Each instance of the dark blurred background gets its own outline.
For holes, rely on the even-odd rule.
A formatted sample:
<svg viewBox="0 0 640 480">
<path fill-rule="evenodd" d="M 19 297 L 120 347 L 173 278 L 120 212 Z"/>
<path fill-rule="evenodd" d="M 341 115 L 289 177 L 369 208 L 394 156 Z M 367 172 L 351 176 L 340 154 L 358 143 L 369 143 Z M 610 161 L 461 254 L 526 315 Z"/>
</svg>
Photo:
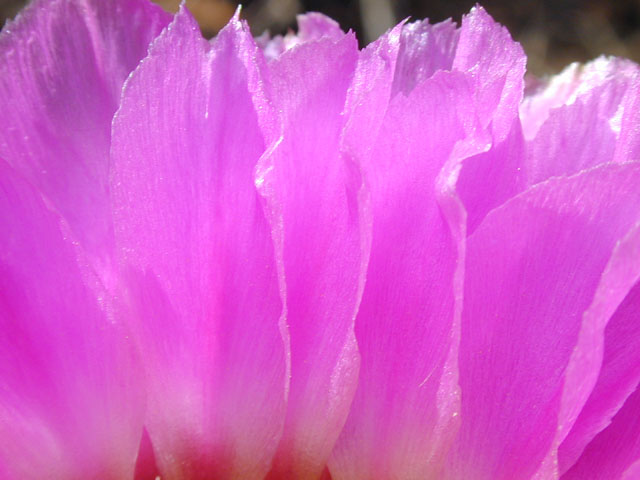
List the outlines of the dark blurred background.
<svg viewBox="0 0 640 480">
<path fill-rule="evenodd" d="M 507 26 L 515 39 L 522 43 L 529 57 L 529 70 L 537 75 L 556 72 L 571 61 L 585 61 L 602 54 L 624 56 L 640 62 L 640 0 L 485 0 L 480 2 L 496 20 Z M 247 18 L 256 36 L 268 29 L 272 34 L 283 33 L 295 26 L 295 14 L 307 11 L 320 11 L 336 19 L 344 29 L 354 29 L 363 45 L 374 39 L 394 23 L 406 17 L 417 19 L 427 17 L 436 22 L 450 17 L 457 21 L 475 4 L 475 0 L 244 0 L 242 17 Z M 239 2 L 231 0 L 187 0 L 187 5 L 197 18 L 205 35 L 212 36 L 227 22 Z M 0 25 L 15 15 L 24 4 L 26 0 L 0 0 Z M 180 0 L 154 0 L 170 11 L 176 11 Z"/>
</svg>

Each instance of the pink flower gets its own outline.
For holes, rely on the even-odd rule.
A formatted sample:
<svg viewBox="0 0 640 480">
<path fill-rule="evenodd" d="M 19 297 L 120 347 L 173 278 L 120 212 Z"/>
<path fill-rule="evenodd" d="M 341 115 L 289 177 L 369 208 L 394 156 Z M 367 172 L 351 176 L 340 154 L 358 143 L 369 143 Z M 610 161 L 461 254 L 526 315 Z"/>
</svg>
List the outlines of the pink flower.
<svg viewBox="0 0 640 480">
<path fill-rule="evenodd" d="M 35 0 L 0 37 L 0 479 L 131 479 L 146 472 L 169 480 L 256 479 L 634 480 L 640 477 L 640 167 L 640 69 L 629 61 L 604 57 L 524 88 L 526 56 L 507 31 L 476 6 L 460 24 L 401 23 L 365 49 L 319 13 L 300 16 L 298 35 L 255 40 L 237 16 L 209 43 L 185 8 L 172 18 L 144 0 Z M 142 436 L 150 441 L 155 459 L 138 458 Z"/>
</svg>

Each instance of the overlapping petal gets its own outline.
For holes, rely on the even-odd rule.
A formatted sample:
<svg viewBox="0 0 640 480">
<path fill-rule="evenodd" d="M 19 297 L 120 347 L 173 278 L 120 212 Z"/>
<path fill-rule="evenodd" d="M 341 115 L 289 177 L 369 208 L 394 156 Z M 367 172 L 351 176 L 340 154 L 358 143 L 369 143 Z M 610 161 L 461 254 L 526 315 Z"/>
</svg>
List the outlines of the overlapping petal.
<svg viewBox="0 0 640 480">
<path fill-rule="evenodd" d="M 462 390 L 461 431 L 450 461 L 450 478 L 531 479 L 554 444 L 557 432 L 572 424 L 571 402 L 583 402 L 600 367 L 597 362 L 585 362 L 585 378 L 574 372 L 566 372 L 581 346 L 579 339 L 580 330 L 602 328 L 634 283 L 623 283 L 615 293 L 600 300 L 604 304 L 592 304 L 607 265 L 616 245 L 638 222 L 639 202 L 637 183 L 640 170 L 636 164 L 620 166 L 604 166 L 572 177 L 550 180 L 522 194 L 490 213 L 468 241 L 460 354 L 460 385 Z M 577 392 L 569 389 L 576 386 L 577 381 L 581 389 Z"/>
<path fill-rule="evenodd" d="M 588 478 L 600 480 L 619 478 L 623 480 L 634 480 L 638 478 L 638 464 L 640 457 L 640 418 L 638 414 L 640 407 L 640 389 L 636 389 L 612 420 L 611 424 L 597 436 L 588 446 L 578 461 L 561 479 L 566 480 L 574 480 Z"/>
<path fill-rule="evenodd" d="M 52 204 L 66 219 L 75 234 L 100 267 L 106 268 L 111 259 L 112 231 L 108 192 L 108 170 L 111 120 L 118 106 L 122 84 L 146 53 L 150 42 L 169 21 L 169 15 L 145 0 L 34 0 L 15 21 L 5 26 L 0 36 L 0 136 L 0 155 L 47 195 Z"/>
<path fill-rule="evenodd" d="M 349 418 L 332 459 L 330 469 L 334 478 L 424 478 L 439 471 L 442 456 L 455 432 L 455 417 L 457 413 L 456 391 L 439 392 L 443 377 L 449 374 L 446 365 L 454 339 L 452 334 L 455 308 L 454 279 L 459 256 L 455 238 L 438 206 L 436 180 L 458 142 L 467 138 L 478 126 L 473 107 L 473 93 L 466 76 L 451 72 L 441 72 L 414 88 L 409 96 L 398 95 L 391 101 L 379 132 L 367 159 L 362 164 L 366 183 L 370 191 L 373 226 L 371 254 L 363 300 L 356 321 L 356 336 L 362 357 L 359 385 Z"/>
<path fill-rule="evenodd" d="M 277 234 L 282 235 L 281 254 L 283 259 L 287 304 L 287 321 L 291 338 L 291 385 L 285 429 L 271 478 L 318 478 L 346 419 L 358 378 L 359 357 L 352 324 L 358 307 L 366 266 L 367 252 L 362 240 L 368 227 L 361 219 L 358 204 L 360 176 L 340 154 L 340 136 L 346 120 L 343 112 L 348 89 L 354 75 L 358 54 L 355 35 L 341 33 L 338 37 L 334 35 L 312 36 L 269 63 L 269 82 L 281 130 L 273 132 L 272 144 L 260 163 L 258 181 L 272 218 L 280 217 L 281 225 L 274 225 Z"/>
<path fill-rule="evenodd" d="M 246 27 L 235 17 L 210 45 L 202 38 L 194 19 L 183 8 L 150 49 L 150 53 L 128 81 L 113 125 L 112 156 L 113 167 L 112 188 L 117 242 L 129 317 L 144 359 L 148 400 L 146 423 L 163 479 L 216 478 L 263 478 L 269 469 L 283 427 L 288 385 L 289 348 L 284 320 L 284 295 L 278 279 L 278 259 L 260 196 L 255 188 L 253 172 L 265 145 L 256 110 L 261 93 L 257 49 Z"/>
<path fill-rule="evenodd" d="M 453 66 L 454 70 L 469 72 L 474 80 L 474 90 L 484 126 L 490 125 L 496 142 L 502 141 L 511 130 L 515 112 L 522 98 L 524 85 L 523 76 L 526 64 L 526 57 L 520 45 L 512 40 L 506 28 L 496 23 L 482 7 L 475 7 L 463 18 Z"/>
<path fill-rule="evenodd" d="M 476 103 L 484 127 L 490 127 L 492 135 L 484 150 L 461 161 L 457 190 L 466 210 L 467 220 L 466 230 L 470 234 L 475 230 L 486 214 L 526 188 L 527 173 L 524 154 L 524 140 L 517 112 L 523 93 L 526 58 L 520 45 L 512 40 L 507 30 L 498 24 L 480 7 L 475 7 L 463 20 L 453 68 L 466 73 L 474 79 Z"/>
<path fill-rule="evenodd" d="M 615 59 L 608 60 L 601 58 L 579 69 L 569 69 L 560 76 L 572 78 L 572 82 L 567 82 L 570 88 L 564 95 L 550 96 L 556 104 L 548 105 L 547 91 L 559 88 L 553 81 L 541 92 L 524 101 L 522 118 L 528 134 L 526 164 L 527 180 L 529 184 L 535 184 L 553 176 L 573 174 L 600 164 L 616 161 L 621 162 L 632 160 L 628 154 L 623 154 L 619 138 L 629 134 L 621 135 L 621 124 L 625 123 L 625 131 L 631 127 L 630 111 L 634 108 L 626 105 L 630 100 L 629 95 L 636 90 L 640 79 L 640 70 L 633 64 Z M 535 121 L 538 125 L 529 125 Z"/>
<path fill-rule="evenodd" d="M 456 23 L 402 22 L 360 52 L 354 35 L 319 13 L 300 15 L 298 33 L 254 40 L 238 15 L 209 43 L 184 7 L 172 18 L 142 0 L 38 0 L 0 34 L 0 132 L 0 260 L 0 478 L 132 478 L 138 453 L 138 472 L 169 479 L 423 479 L 477 480 L 632 479 L 639 476 L 640 288 L 640 195 L 638 66 L 622 59 L 602 58 L 547 79 L 524 81 L 525 57 L 521 47 L 479 5 Z"/>
<path fill-rule="evenodd" d="M 520 115 L 525 136 L 528 140 L 535 138 L 537 132 L 549 117 L 554 109 L 575 103 L 577 99 L 597 89 L 601 89 L 602 99 L 600 113 L 605 115 L 612 120 L 622 96 L 627 95 L 638 73 L 638 68 L 636 64 L 628 60 L 614 57 L 600 57 L 583 65 L 576 63 L 571 64 L 558 74 L 545 79 L 534 79 L 520 106 Z"/>
<path fill-rule="evenodd" d="M 124 328 L 112 315 L 112 302 L 90 269 L 86 269 L 77 247 L 67 241 L 69 234 L 60 217 L 49 209 L 38 192 L 4 161 L 0 160 L 0 214 L 3 232 L 0 238 L 0 472 L 6 480 L 45 478 L 60 480 L 99 478 L 115 480 L 132 477 L 142 429 L 144 397 L 135 355 Z"/>
<path fill-rule="evenodd" d="M 600 341 L 590 348 L 593 353 L 600 351 L 602 356 L 602 363 L 598 380 L 570 432 L 561 445 L 559 452 L 559 464 L 561 473 L 575 463 L 585 447 L 598 433 L 609 425 L 613 417 L 640 382 L 640 328 L 638 303 L 640 299 L 640 284 L 636 283 L 607 324 L 604 333 L 604 349 Z M 637 228 L 618 248 L 618 265 L 613 264 L 611 270 L 617 283 L 626 275 L 629 281 L 638 275 L 638 260 L 640 252 L 637 248 Z"/>
</svg>

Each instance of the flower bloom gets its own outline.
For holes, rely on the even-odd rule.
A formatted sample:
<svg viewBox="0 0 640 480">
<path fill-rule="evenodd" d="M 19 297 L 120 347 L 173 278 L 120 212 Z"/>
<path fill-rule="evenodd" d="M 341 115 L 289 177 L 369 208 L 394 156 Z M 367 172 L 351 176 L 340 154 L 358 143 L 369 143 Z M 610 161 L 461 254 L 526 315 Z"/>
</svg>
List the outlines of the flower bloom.
<svg viewBox="0 0 640 480">
<path fill-rule="evenodd" d="M 628 60 L 601 58 L 548 79 L 524 81 L 526 58 L 519 44 L 479 6 L 456 23 L 403 22 L 360 51 L 355 36 L 320 14 L 301 15 L 297 35 L 255 39 L 237 15 L 212 41 L 206 41 L 186 8 L 172 17 L 144 0 L 35 0 L 0 36 L 0 479 L 161 479 L 506 480 L 639 480 L 640 476 L 640 162 L 640 69 Z"/>
</svg>

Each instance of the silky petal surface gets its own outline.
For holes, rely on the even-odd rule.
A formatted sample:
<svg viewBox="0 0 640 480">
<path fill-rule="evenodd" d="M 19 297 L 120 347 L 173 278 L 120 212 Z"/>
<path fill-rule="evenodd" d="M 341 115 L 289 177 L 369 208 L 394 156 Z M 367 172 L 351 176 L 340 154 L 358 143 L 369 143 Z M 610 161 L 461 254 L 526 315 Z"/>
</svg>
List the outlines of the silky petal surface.
<svg viewBox="0 0 640 480">
<path fill-rule="evenodd" d="M 362 167 L 370 193 L 373 224 L 371 255 L 364 294 L 356 322 L 356 335 L 362 358 L 359 384 L 349 417 L 329 464 L 333 479 L 390 478 L 427 478 L 437 474 L 442 465 L 442 457 L 456 432 L 457 392 L 454 384 L 448 392 L 440 393 L 440 386 L 448 372 L 445 367 L 452 347 L 455 307 L 454 278 L 460 253 L 455 239 L 437 201 L 437 179 L 457 143 L 471 135 L 479 126 L 473 108 L 472 91 L 467 78 L 461 73 L 439 72 L 413 90 L 409 96 L 399 95 L 392 100 L 372 149 Z"/>
<path fill-rule="evenodd" d="M 596 384 L 570 433 L 561 445 L 559 452 L 560 472 L 567 470 L 577 459 L 587 444 L 602 430 L 609 425 L 613 416 L 623 404 L 626 399 L 634 390 L 640 381 L 640 284 L 636 284 L 619 307 L 606 326 L 604 341 L 604 350 L 601 370 Z M 640 251 L 630 249 L 626 256 L 626 265 L 633 265 L 633 259 L 640 257 Z"/>
<path fill-rule="evenodd" d="M 571 417 L 565 410 L 573 406 L 564 395 L 565 382 L 576 378 L 565 376 L 581 330 L 606 321 L 621 300 L 615 294 L 599 313 L 587 314 L 605 268 L 615 246 L 638 221 L 640 167 L 633 165 L 605 166 L 568 178 L 552 179 L 517 196 L 489 214 L 468 241 L 460 354 L 460 384 L 462 391 L 461 430 L 449 462 L 448 478 L 504 479 L 514 480 L 531 478 L 554 445 L 556 431 L 564 427 L 557 422 Z M 589 373 L 593 377 L 599 372 L 597 363 Z"/>
<path fill-rule="evenodd" d="M 369 153 L 372 147 L 370 138 L 376 138 L 385 116 L 390 100 L 394 94 L 393 89 L 393 84 L 397 71 L 402 36 L 405 26 L 401 23 L 360 51 L 355 73 L 348 92 L 343 114 L 347 117 L 347 121 L 342 131 L 340 149 L 347 162 L 351 162 L 356 170 L 361 171 L 363 162 L 367 161 Z M 368 203 L 368 190 L 363 188 L 361 204 Z M 371 215 L 367 204 L 366 209 L 366 215 Z M 366 243 L 371 243 L 369 238 Z"/>
<path fill-rule="evenodd" d="M 485 127 L 490 125 L 496 142 L 504 140 L 511 130 L 513 121 L 523 95 L 524 85 L 523 79 L 526 65 L 526 57 L 519 43 L 514 42 L 506 28 L 496 23 L 482 7 L 476 6 L 463 19 L 452 69 L 469 73 L 474 79 L 474 89 L 480 117 Z"/>
<path fill-rule="evenodd" d="M 538 471 L 536 479 L 557 478 L 560 472 L 558 466 L 558 447 L 564 440 L 584 408 L 588 398 L 597 403 L 599 393 L 593 391 L 597 382 L 606 381 L 613 376 L 619 377 L 611 367 L 603 364 L 605 338 L 605 328 L 609 326 L 609 322 L 626 297 L 633 294 L 632 288 L 640 276 L 640 226 L 636 225 L 625 237 L 618 242 L 602 275 L 590 307 L 583 314 L 582 326 L 565 372 L 564 386 L 558 416 L 558 426 L 553 446 Z M 635 387 L 640 374 L 634 372 L 639 364 L 636 358 L 630 358 L 630 366 L 621 380 L 628 385 L 622 385 L 623 392 L 617 402 L 622 403 Z M 611 395 L 607 401 L 616 402 L 616 395 Z M 606 361 L 609 362 L 611 354 L 609 349 Z"/>
<path fill-rule="evenodd" d="M 201 36 L 196 21 L 183 8 L 150 49 L 150 54 L 127 82 L 113 128 L 113 198 L 117 242 L 131 318 L 146 368 L 149 397 L 146 425 L 163 479 L 229 478 L 262 479 L 267 473 L 283 427 L 288 377 L 288 355 L 277 263 L 269 224 L 262 209 L 262 200 L 255 187 L 253 170 L 265 146 L 253 100 L 260 98 L 260 54 L 246 27 L 234 18 L 209 45 Z"/>
<path fill-rule="evenodd" d="M 625 117 L 625 128 L 629 128 L 630 119 L 628 110 L 634 106 L 629 104 L 629 95 L 637 89 L 637 75 L 639 71 L 633 66 L 615 59 L 608 62 L 603 59 L 584 66 L 584 70 L 574 82 L 571 93 L 565 92 L 566 98 L 554 98 L 558 102 L 566 102 L 546 111 L 546 119 L 536 127 L 536 132 L 527 142 L 526 168 L 528 184 L 536 184 L 553 176 L 570 175 L 589 168 L 616 160 L 621 163 L 627 160 L 618 143 L 621 136 L 621 123 Z M 535 102 L 545 104 L 544 91 L 537 100 L 530 100 L 528 108 L 542 108 Z M 524 115 L 524 125 L 531 121 Z"/>
<path fill-rule="evenodd" d="M 598 88 L 602 88 L 603 98 L 603 103 L 616 107 L 625 91 L 637 81 L 637 77 L 640 72 L 636 64 L 628 60 L 612 57 L 600 57 L 585 64 L 574 63 L 565 68 L 562 72 L 547 79 L 534 82 L 538 84 L 527 92 L 520 106 L 520 117 L 522 122 L 524 135 L 527 140 L 532 140 L 537 134 L 539 129 L 547 120 L 554 109 L 575 103 L 578 98 Z M 610 114 L 609 119 L 617 111 L 613 110 Z"/>
<path fill-rule="evenodd" d="M 637 70 L 634 77 L 627 90 L 621 106 L 623 111 L 620 120 L 618 141 L 616 147 L 614 161 L 618 162 L 635 161 L 640 161 L 640 135 L 637 134 L 640 129 L 640 69 L 636 66 Z"/>
<path fill-rule="evenodd" d="M 353 328 L 366 268 L 366 254 L 361 243 L 367 226 L 361 223 L 358 202 L 360 176 L 340 154 L 340 136 L 345 124 L 344 110 L 347 91 L 353 78 L 358 56 L 357 44 L 353 34 L 343 34 L 336 40 L 327 36 L 301 44 L 287 51 L 269 65 L 273 102 L 278 113 L 282 129 L 273 136 L 273 146 L 261 161 L 259 182 L 273 216 L 281 215 L 282 252 L 287 300 L 287 318 L 291 339 L 291 386 L 284 434 L 270 478 L 318 478 L 345 421 L 357 381 L 359 360 Z"/>
<path fill-rule="evenodd" d="M 18 175 L 12 167 L 0 159 L 0 215 L 3 227 L 0 236 L 0 471 L 7 480 L 42 478 L 62 480 L 96 478 L 117 480 L 132 477 L 142 429 L 144 402 L 131 346 L 126 340 L 126 333 L 108 314 L 109 300 L 89 270 L 82 268 L 74 245 L 64 238 L 68 236 L 59 216 L 48 209 L 38 192 Z"/>
<path fill-rule="evenodd" d="M 622 480 L 639 480 L 640 478 L 640 460 L 638 460 L 630 467 L 626 470 L 622 476 Z"/>
<path fill-rule="evenodd" d="M 110 1 L 88 0 L 36 0 L 0 32 L 0 138 L 0 155 L 40 189 L 69 223 L 77 238 L 102 267 L 111 257 L 112 235 L 108 199 L 108 162 L 111 120 L 117 108 L 123 82 L 145 55 L 150 42 L 169 21 L 169 16 L 158 7 L 144 0 L 116 0 Z"/>
<path fill-rule="evenodd" d="M 400 39 L 400 47 L 393 84 L 394 93 L 401 92 L 406 95 L 417 85 L 433 75 L 437 70 L 451 70 L 453 63 L 458 42 L 459 31 L 455 23 L 449 20 L 436 24 L 430 24 L 427 19 L 406 24 L 402 28 L 402 33 Z"/>
<path fill-rule="evenodd" d="M 304 43 L 318 40 L 325 37 L 334 41 L 338 41 L 344 34 L 337 22 L 329 17 L 317 12 L 309 12 L 309 13 L 297 15 L 298 33 L 289 32 L 285 35 L 277 35 L 271 38 L 267 31 L 256 39 L 257 43 L 263 50 L 266 58 L 270 60 L 276 59 L 284 52 L 296 46 Z"/>
<path fill-rule="evenodd" d="M 611 424 L 593 439 L 578 461 L 567 473 L 562 476 L 562 480 L 614 480 L 621 479 L 625 480 L 636 479 L 638 473 L 637 464 L 640 459 L 640 412 L 640 388 L 636 388 L 634 392 L 626 401 L 624 405 L 613 418 Z"/>
<path fill-rule="evenodd" d="M 518 107 L 523 94 L 526 57 L 520 45 L 512 40 L 507 30 L 496 22 L 480 7 L 475 7 L 463 20 L 452 69 L 464 72 L 474 79 L 475 102 L 483 127 L 489 128 L 492 134 L 484 149 L 478 154 L 462 160 L 459 167 L 457 191 L 466 211 L 467 221 L 467 232 L 472 234 L 487 213 L 526 188 L 526 175 L 524 141 L 518 116 Z"/>
<path fill-rule="evenodd" d="M 457 191 L 465 207 L 467 218 L 467 233 L 472 234 L 487 214 L 510 198 L 523 191 L 527 186 L 527 172 L 525 143 L 519 119 L 514 118 L 510 132 L 504 140 L 492 146 L 482 153 L 467 158 L 462 161 L 457 183 Z"/>
<path fill-rule="evenodd" d="M 528 183 L 535 184 L 554 176 L 569 175 L 613 160 L 616 144 L 616 137 L 606 117 L 599 115 L 597 102 L 602 98 L 602 89 L 597 89 L 585 98 L 579 98 L 575 103 L 552 110 L 546 122 L 542 125 L 535 138 L 527 144 L 527 162 Z"/>
</svg>

